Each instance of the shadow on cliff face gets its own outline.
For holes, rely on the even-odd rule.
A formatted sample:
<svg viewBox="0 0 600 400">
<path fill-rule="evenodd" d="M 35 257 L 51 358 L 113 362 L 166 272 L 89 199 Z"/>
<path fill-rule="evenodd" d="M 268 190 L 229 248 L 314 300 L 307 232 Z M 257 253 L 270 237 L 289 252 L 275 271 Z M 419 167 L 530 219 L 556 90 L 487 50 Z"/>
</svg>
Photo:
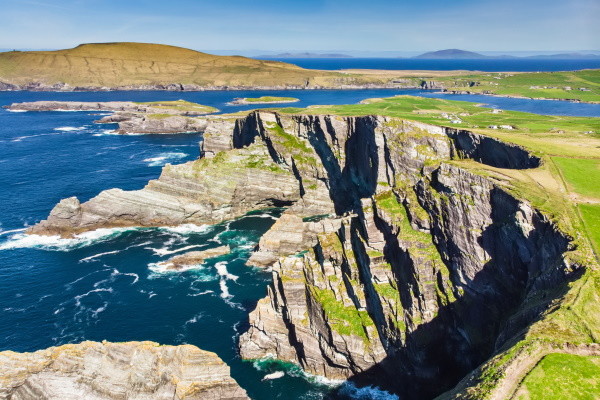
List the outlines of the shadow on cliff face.
<svg viewBox="0 0 600 400">
<path fill-rule="evenodd" d="M 399 395 L 402 400 L 431 399 L 452 388 L 466 375 L 508 343 L 516 340 L 525 335 L 529 326 L 541 317 L 552 301 L 565 295 L 569 289 L 569 282 L 578 279 L 583 272 L 583 268 L 566 273 L 561 255 L 570 248 L 569 240 L 537 211 L 532 211 L 529 228 L 524 228 L 517 218 L 522 211 L 520 202 L 502 190 L 495 188 L 491 191 L 492 222 L 479 236 L 478 243 L 491 258 L 472 278 L 466 278 L 461 259 L 470 255 L 462 254 L 440 224 L 433 227 L 433 233 L 438 239 L 438 247 L 443 248 L 445 263 L 450 266 L 452 283 L 463 290 L 464 294 L 448 305 L 439 304 L 438 313 L 433 319 L 416 327 L 402 343 L 384 343 L 388 355 L 383 361 L 349 379 L 359 385 L 375 385 Z M 375 223 L 386 238 L 385 257 L 391 263 L 404 310 L 424 309 L 420 299 L 424 297 L 415 278 L 423 273 L 407 251 L 403 250 L 392 228 L 386 221 L 376 218 Z M 365 264 L 361 270 L 369 305 L 369 313 L 380 328 L 383 324 L 377 297 L 371 289 L 368 257 L 359 256 L 365 250 L 353 245 L 358 260 Z M 353 231 L 353 235 L 363 235 L 359 225 Z M 439 273 L 434 279 L 445 279 Z"/>
<path fill-rule="evenodd" d="M 360 209 L 360 199 L 369 197 L 374 194 L 377 186 L 377 178 L 379 163 L 378 150 L 374 135 L 375 121 L 371 118 L 366 117 L 360 118 L 354 118 L 348 117 L 348 124 L 351 131 L 344 148 L 345 158 L 345 163 L 342 168 L 327 139 L 327 135 L 336 141 L 336 132 L 329 119 L 325 118 L 326 131 L 323 130 L 317 118 L 310 118 L 310 128 L 307 133 L 309 142 L 320 159 L 327 174 L 327 180 L 329 187 L 329 192 L 337 214 L 341 215 L 349 211 Z"/>
<path fill-rule="evenodd" d="M 517 301 L 510 299 L 503 299 L 501 294 L 493 295 L 467 294 L 452 304 L 440 308 L 437 316 L 429 322 L 421 325 L 407 336 L 404 346 L 367 370 L 354 376 L 348 380 L 359 386 L 375 386 L 398 395 L 401 400 L 416 400 L 431 399 L 453 388 L 461 379 L 491 356 L 508 341 L 516 341 L 525 336 L 528 325 L 541 318 L 541 314 L 552 301 L 565 295 L 569 289 L 568 284 L 580 277 L 583 271 L 578 269 L 552 290 L 543 294 L 544 301 L 519 319 L 518 323 L 509 327 L 512 333 L 506 340 L 495 341 L 503 335 L 502 329 L 507 327 L 511 313 L 502 309 L 507 306 L 513 313 L 518 308 Z M 490 263 L 474 279 L 474 283 L 488 282 L 497 267 Z M 328 399 L 339 399 L 339 393 L 333 392 Z"/>
</svg>

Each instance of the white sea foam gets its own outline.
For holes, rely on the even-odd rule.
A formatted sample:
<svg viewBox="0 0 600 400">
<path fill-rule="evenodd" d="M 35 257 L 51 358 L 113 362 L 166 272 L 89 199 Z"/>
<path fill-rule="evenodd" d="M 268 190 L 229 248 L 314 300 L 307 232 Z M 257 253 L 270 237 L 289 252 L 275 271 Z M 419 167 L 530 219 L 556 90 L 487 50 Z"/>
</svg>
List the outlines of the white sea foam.
<svg viewBox="0 0 600 400">
<path fill-rule="evenodd" d="M 97 288 L 89 291 L 83 294 L 75 296 L 75 305 L 78 307 L 82 306 L 81 305 L 81 299 L 86 297 L 94 293 L 106 292 L 110 293 L 114 292 L 112 288 Z"/>
<path fill-rule="evenodd" d="M 109 240 L 125 232 L 155 229 L 184 236 L 185 235 L 197 233 L 205 233 L 211 230 L 213 227 L 209 225 L 203 225 L 186 224 L 174 227 L 144 228 L 137 227 L 121 228 L 102 228 L 92 231 L 86 232 L 76 235 L 72 238 L 63 238 L 57 235 L 50 236 L 20 233 L 24 230 L 16 230 L 17 234 L 11 236 L 4 242 L 0 243 L 0 250 L 6 250 L 20 248 L 37 248 L 46 250 L 61 251 L 68 251 Z"/>
<path fill-rule="evenodd" d="M 186 224 L 173 227 L 164 227 L 158 228 L 161 230 L 182 235 L 197 233 L 207 233 L 213 229 L 213 225 L 204 225 Z"/>
<path fill-rule="evenodd" d="M 105 255 L 116 254 L 120 252 L 120 250 L 114 250 L 116 251 L 111 251 L 99 253 L 88 257 L 86 257 L 80 260 L 79 263 L 84 262 L 88 262 L 97 258 L 101 257 Z"/>
<path fill-rule="evenodd" d="M 266 375 L 261 379 L 262 381 L 269 380 L 279 379 L 285 375 L 285 372 L 281 371 L 277 371 Z"/>
<path fill-rule="evenodd" d="M 56 131 L 60 131 L 64 132 L 77 131 L 81 130 L 86 129 L 86 126 L 76 127 L 66 126 L 64 127 L 58 127 L 53 129 Z"/>
<path fill-rule="evenodd" d="M 131 284 L 132 285 L 138 282 L 139 280 L 139 275 L 135 273 L 128 273 L 120 272 L 118 269 L 114 268 L 111 274 L 111 278 L 114 278 L 118 276 L 129 276 L 134 278 Z"/>
<path fill-rule="evenodd" d="M 205 313 L 203 312 L 199 312 L 199 313 L 195 315 L 184 323 L 184 326 L 195 323 L 204 316 Z"/>
<path fill-rule="evenodd" d="M 97 137 L 101 136 L 114 135 L 120 135 L 120 134 L 117 130 L 113 129 L 103 129 L 98 133 L 91 135 Z"/>
<path fill-rule="evenodd" d="M 398 396 L 381 389 L 374 386 L 369 386 L 360 388 L 356 387 L 353 383 L 349 382 L 344 382 L 340 388 L 338 392 L 340 395 L 349 397 L 353 399 L 360 400 L 399 400 Z"/>
<path fill-rule="evenodd" d="M 178 249 L 170 250 L 167 248 L 160 248 L 146 247 L 146 249 L 150 249 L 151 250 L 156 254 L 161 256 L 173 254 L 185 251 L 194 248 L 203 247 L 203 245 L 189 245 L 191 246 L 186 246 Z"/>
<path fill-rule="evenodd" d="M 187 155 L 186 153 L 176 152 L 165 152 L 167 153 L 162 153 L 155 157 L 147 158 L 142 161 L 148 163 L 148 166 L 163 166 L 168 163 L 174 162 L 186 157 Z"/>
<path fill-rule="evenodd" d="M 87 246 L 96 243 L 108 240 L 124 232 L 134 230 L 137 228 L 102 228 L 96 230 L 76 235 L 72 238 L 62 238 L 58 235 L 52 236 L 19 233 L 10 237 L 8 240 L 0 244 L 0 250 L 4 250 L 20 248 L 38 248 L 47 250 L 62 251 L 66 251 Z"/>
<path fill-rule="evenodd" d="M 20 142 L 24 139 L 25 139 L 44 136 L 54 135 L 56 134 L 50 133 L 46 133 L 42 134 L 30 135 L 21 136 L 14 138 L 10 141 L 15 142 Z"/>
<path fill-rule="evenodd" d="M 215 264 L 215 268 L 217 269 L 217 272 L 222 279 L 229 280 L 237 281 L 239 277 L 235 275 L 230 274 L 227 269 L 227 263 L 226 261 L 222 261 Z"/>
<path fill-rule="evenodd" d="M 20 113 L 24 112 L 28 112 L 28 110 L 18 110 L 6 109 L 7 112 Z"/>
<path fill-rule="evenodd" d="M 11 233 L 22 232 L 26 230 L 28 228 L 19 228 L 21 229 L 16 229 L 4 231 L 0 230 L 0 236 L 2 236 Z"/>
<path fill-rule="evenodd" d="M 200 296 L 202 295 L 211 294 L 215 292 L 212 290 L 206 290 L 198 293 L 190 294 L 189 294 L 186 296 L 193 297 Z"/>
</svg>

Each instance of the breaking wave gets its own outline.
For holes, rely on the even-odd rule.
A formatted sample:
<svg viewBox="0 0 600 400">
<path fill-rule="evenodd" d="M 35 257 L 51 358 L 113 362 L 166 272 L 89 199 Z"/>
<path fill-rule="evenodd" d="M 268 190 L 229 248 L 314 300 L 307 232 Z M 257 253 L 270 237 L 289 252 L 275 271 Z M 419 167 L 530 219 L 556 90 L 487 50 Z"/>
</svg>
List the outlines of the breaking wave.
<svg viewBox="0 0 600 400">
<path fill-rule="evenodd" d="M 177 152 L 168 152 L 166 153 L 162 153 L 155 157 L 147 158 L 142 161 L 146 162 L 150 167 L 159 166 L 164 166 L 165 164 L 175 162 L 189 156 L 185 153 Z"/>
</svg>

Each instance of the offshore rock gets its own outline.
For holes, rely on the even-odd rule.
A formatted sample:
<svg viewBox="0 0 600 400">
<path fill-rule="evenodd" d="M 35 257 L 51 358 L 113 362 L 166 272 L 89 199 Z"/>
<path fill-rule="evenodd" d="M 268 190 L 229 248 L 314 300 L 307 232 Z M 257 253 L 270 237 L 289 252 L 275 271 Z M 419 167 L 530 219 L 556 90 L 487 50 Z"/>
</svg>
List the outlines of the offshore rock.
<svg viewBox="0 0 600 400">
<path fill-rule="evenodd" d="M 82 399 L 97 400 L 130 399 L 183 400 L 218 399 L 240 400 L 249 399 L 245 391 L 230 377 L 229 368 L 216 354 L 202 350 L 192 345 L 164 346 L 151 342 L 102 343 L 86 341 L 78 344 L 69 344 L 29 353 L 18 353 L 10 351 L 0 352 L 0 399 L 25 400 L 71 400 Z"/>
<path fill-rule="evenodd" d="M 194 251 L 175 256 L 164 262 L 158 263 L 158 266 L 167 270 L 181 270 L 194 265 L 198 265 L 204 263 L 207 259 L 229 254 L 231 250 L 229 245 L 225 245 L 210 249 L 199 251 Z"/>
</svg>

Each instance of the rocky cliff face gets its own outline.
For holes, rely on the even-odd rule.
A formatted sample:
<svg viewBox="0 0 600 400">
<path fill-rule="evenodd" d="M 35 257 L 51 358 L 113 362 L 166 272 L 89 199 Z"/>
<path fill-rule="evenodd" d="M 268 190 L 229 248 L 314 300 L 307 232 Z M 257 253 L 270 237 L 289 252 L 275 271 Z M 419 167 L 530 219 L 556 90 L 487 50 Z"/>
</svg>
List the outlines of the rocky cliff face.
<svg viewBox="0 0 600 400">
<path fill-rule="evenodd" d="M 162 346 L 152 342 L 103 343 L 83 342 L 79 344 L 70 344 L 30 353 L 0 352 L 0 399 L 27 400 L 61 399 L 66 400 L 86 399 L 95 400 L 124 399 L 162 399 L 166 400 L 219 399 L 241 400 L 248 399 L 246 392 L 229 376 L 229 368 L 216 354 L 201 350 L 192 345 Z"/>
<path fill-rule="evenodd" d="M 302 197 L 330 198 L 331 208 L 307 206 L 298 202 L 287 211 L 298 216 L 295 221 L 289 215 L 264 236 L 254 257 L 266 264 L 273 262 L 273 282 L 266 297 L 250 315 L 250 330 L 239 340 L 242 357 L 257 358 L 271 355 L 298 363 L 309 372 L 335 378 L 353 377 L 386 386 L 407 398 L 429 398 L 449 388 L 535 318 L 536 310 L 529 310 L 527 316 L 519 311 L 528 298 L 542 296 L 567 279 L 573 268 L 562 259 L 570 241 L 541 214 L 488 179 L 469 172 L 448 161 L 467 157 L 499 168 L 533 168 L 541 161 L 522 149 L 477 134 L 380 117 L 284 116 L 261 112 L 239 122 L 231 138 L 231 147 L 241 147 L 258 141 L 266 145 L 272 158 L 291 167 L 301 185 Z M 307 227 L 310 214 L 338 215 L 344 217 L 320 217 L 329 223 L 318 232 Z M 544 309 L 548 302 L 542 302 L 536 311 Z"/>
<path fill-rule="evenodd" d="M 347 117 L 320 115 L 288 115 L 259 110 L 246 117 L 214 120 L 205 131 L 202 147 L 206 158 L 192 163 L 166 167 L 160 179 L 139 192 L 106 191 L 83 205 L 72 199 L 61 202 L 46 220 L 30 230 L 34 233 L 65 235 L 106 226 L 171 225 L 185 222 L 208 223 L 233 217 L 257 207 L 286 206 L 287 210 L 260 242 L 249 264 L 272 268 L 273 282 L 249 318 L 250 328 L 240 339 L 240 352 L 245 359 L 272 356 L 299 364 L 309 372 L 333 378 L 350 378 L 391 389 L 406 399 L 431 398 L 453 387 L 461 378 L 498 351 L 544 313 L 570 281 L 580 274 L 580 265 L 570 263 L 565 255 L 572 248 L 569 238 L 533 206 L 514 196 L 502 184 L 463 168 L 465 158 L 493 167 L 519 169 L 538 167 L 542 161 L 522 148 L 474 133 L 380 116 Z"/>
</svg>

